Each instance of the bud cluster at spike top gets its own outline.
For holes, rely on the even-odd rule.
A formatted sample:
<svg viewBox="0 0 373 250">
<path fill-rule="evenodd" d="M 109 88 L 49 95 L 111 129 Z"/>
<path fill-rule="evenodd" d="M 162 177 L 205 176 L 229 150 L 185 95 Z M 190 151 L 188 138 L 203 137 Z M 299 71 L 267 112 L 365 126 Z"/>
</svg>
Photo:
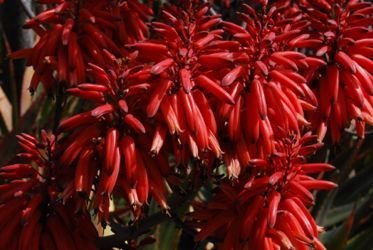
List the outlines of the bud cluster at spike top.
<svg viewBox="0 0 373 250">
<path fill-rule="evenodd" d="M 147 207 L 153 199 L 162 210 L 170 210 L 169 194 L 188 178 L 187 173 L 197 172 L 209 182 L 214 169 L 223 164 L 227 174 L 219 183 L 211 200 L 192 203 L 194 210 L 190 218 L 198 232 L 194 240 L 216 239 L 218 249 L 325 249 L 318 237 L 322 231 L 308 211 L 316 203 L 312 190 L 327 190 L 337 187 L 334 183 L 316 178 L 319 173 L 334 170 L 333 166 L 323 163 L 307 163 L 307 158 L 323 146 L 323 142 L 338 143 L 344 129 L 351 127 L 363 139 L 366 124 L 373 125 L 373 3 L 360 1 L 314 0 L 246 1 L 235 15 L 234 22 L 225 20 L 205 1 L 192 0 L 167 3 L 153 16 L 151 1 L 147 5 L 135 0 L 39 0 L 46 10 L 26 22 L 25 27 L 33 29 L 40 38 L 33 47 L 11 53 L 12 59 L 23 58 L 35 69 L 29 88 L 32 93 L 38 86 L 47 92 L 77 100 L 85 104 L 79 111 L 61 120 L 54 136 L 42 131 L 40 139 L 24 133 L 17 137 L 22 150 L 17 163 L 0 168 L 0 224 L 3 229 L 0 233 L 0 242 L 9 249 L 93 249 L 98 236 L 92 221 L 111 223 L 110 199 L 116 202 L 118 198 L 125 203 L 134 220 L 146 219 Z M 230 1 L 217 1 L 220 7 L 229 5 Z"/>
</svg>

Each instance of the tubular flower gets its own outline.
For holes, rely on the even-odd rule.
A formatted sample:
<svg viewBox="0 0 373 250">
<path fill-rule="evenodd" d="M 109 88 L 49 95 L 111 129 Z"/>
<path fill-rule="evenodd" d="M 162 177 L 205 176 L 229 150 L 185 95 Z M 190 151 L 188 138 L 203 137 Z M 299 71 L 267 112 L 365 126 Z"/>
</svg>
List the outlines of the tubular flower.
<svg viewBox="0 0 373 250">
<path fill-rule="evenodd" d="M 152 29 L 155 35 L 154 39 L 127 46 L 138 54 L 137 60 L 146 64 L 150 62 L 150 66 L 144 68 L 141 73 L 149 76 L 151 98 L 146 108 L 147 116 L 165 121 L 169 133 L 174 135 L 174 151 L 178 163 L 184 162 L 192 157 L 202 159 L 206 152 L 212 152 L 216 157 L 220 157 L 222 153 L 216 137 L 217 126 L 211 103 L 217 101 L 232 104 L 234 100 L 219 83 L 219 75 L 204 66 L 207 61 L 214 60 L 218 63 L 223 62 L 230 64 L 231 56 L 229 49 L 238 43 L 221 40 L 222 30 L 215 27 L 221 22 L 220 15 L 206 15 L 210 7 L 205 4 L 198 7 L 190 1 L 180 1 L 181 5 L 186 8 L 170 6 L 162 11 L 163 22 L 152 22 Z M 225 56 L 225 59 L 220 59 L 219 56 Z"/>
<path fill-rule="evenodd" d="M 149 29 L 146 22 L 153 14 L 152 9 L 143 4 L 136 0 L 120 0 L 119 3 L 119 7 L 113 11 L 116 11 L 120 17 L 120 21 L 118 24 L 118 31 L 119 32 L 115 33 L 114 40 L 117 44 L 128 44 L 143 40 L 147 38 L 149 34 Z"/>
<path fill-rule="evenodd" d="M 304 1 L 304 7 L 311 23 L 311 29 L 309 38 L 302 38 L 297 46 L 314 50 L 316 55 L 326 61 L 327 65 L 313 75 L 307 77 L 315 79 L 315 87 L 314 91 L 319 100 L 320 108 L 318 114 L 312 117 L 313 126 L 317 128 L 317 132 L 321 141 L 324 137 L 329 127 L 332 143 L 338 143 L 343 130 L 353 120 L 359 137 L 364 137 L 365 123 L 373 125 L 373 83 L 372 79 L 373 69 L 373 34 L 372 30 L 373 10 L 373 3 L 356 1 Z M 312 47 L 310 41 L 314 41 Z"/>
<path fill-rule="evenodd" d="M 223 183 L 219 186 L 215 197 L 206 204 L 197 204 L 193 217 L 201 230 L 197 236 L 197 240 L 201 240 L 211 236 L 222 240 L 222 249 L 296 249 L 305 250 L 311 247 L 315 249 L 325 249 L 318 239 L 319 229 L 307 208 L 314 204 L 313 190 L 326 190 L 335 188 L 336 184 L 328 181 L 315 179 L 312 175 L 334 169 L 331 165 L 323 163 L 304 163 L 305 157 L 313 153 L 320 147 L 321 143 L 314 143 L 317 137 L 307 134 L 299 139 L 295 137 L 280 140 L 275 143 L 277 153 L 265 159 L 252 159 L 250 163 L 256 166 L 252 170 L 251 178 L 241 178 L 237 184 L 233 186 L 229 183 Z"/>
<path fill-rule="evenodd" d="M 221 121 L 225 123 L 227 138 L 229 143 L 222 150 L 226 151 L 225 160 L 231 175 L 237 177 L 242 167 L 246 167 L 251 157 L 266 157 L 275 152 L 274 143 L 276 139 L 292 134 L 299 135 L 302 130 L 310 125 L 304 115 L 304 110 L 315 110 L 318 104 L 315 96 L 307 84 L 307 80 L 303 76 L 304 72 L 311 69 L 310 65 L 317 66 L 324 65 L 323 61 L 312 58 L 294 50 L 289 44 L 292 39 L 300 34 L 307 27 L 307 23 L 302 20 L 302 14 L 297 7 L 290 5 L 290 1 L 279 1 L 270 6 L 263 5 L 262 11 L 256 12 L 250 5 L 243 4 L 244 12 L 237 14 L 243 22 L 242 26 L 228 22 L 223 22 L 224 29 L 232 36 L 233 41 L 237 41 L 239 45 L 235 54 L 231 59 L 225 54 L 221 53 L 214 62 L 215 64 L 208 64 L 209 67 L 215 67 L 218 58 L 219 68 L 224 68 L 225 73 L 220 84 L 229 88 L 229 92 L 235 101 L 234 105 L 220 105 L 218 113 Z"/>
<path fill-rule="evenodd" d="M 162 153 L 152 160 L 148 153 L 161 139 L 156 139 L 154 144 L 145 132 L 153 132 L 151 127 L 141 121 L 142 107 L 138 104 L 144 101 L 149 84 L 143 83 L 141 78 L 135 77 L 138 67 L 125 69 L 123 64 L 114 62 L 107 71 L 95 65 L 91 65 L 91 73 L 97 83 L 79 83 L 76 88 L 69 88 L 68 92 L 83 99 L 89 100 L 96 105 L 92 110 L 72 116 L 61 122 L 59 129 L 62 132 L 72 132 L 66 143 L 66 150 L 61 158 L 61 162 L 63 166 L 76 165 L 75 180 L 72 189 L 89 197 L 91 186 L 95 184 L 95 199 L 94 206 L 104 217 L 108 216 L 109 198 L 115 189 L 124 194 L 129 202 L 135 209 L 136 215 L 140 212 L 139 208 L 147 202 L 149 191 L 162 208 L 167 208 L 165 196 L 166 191 L 163 176 L 169 173 L 167 158 Z M 94 182 L 95 178 L 98 182 Z"/>
<path fill-rule="evenodd" d="M 114 6 L 110 0 L 91 1 L 85 0 L 45 0 L 39 2 L 47 4 L 52 4 L 53 7 L 41 13 L 26 23 L 24 27 L 32 29 L 41 37 L 33 48 L 21 50 L 11 54 L 12 58 L 25 58 L 28 65 L 32 65 L 35 71 L 29 88 L 32 93 L 41 81 L 45 89 L 49 90 L 53 90 L 57 84 L 61 84 L 65 87 L 70 87 L 82 82 L 86 81 L 86 70 L 88 62 L 94 63 L 98 65 L 105 65 L 106 62 L 103 53 L 104 48 L 117 56 L 125 56 L 125 51 L 119 44 L 143 39 L 147 33 L 147 28 L 144 22 L 152 12 L 148 7 L 133 0 L 129 1 L 122 1 Z M 126 26 L 127 22 L 133 25 Z"/>
<path fill-rule="evenodd" d="M 88 213 L 74 213 L 76 203 L 70 198 L 66 203 L 62 203 L 61 194 L 61 185 L 58 170 L 56 163 L 55 148 L 55 137 L 43 131 L 40 141 L 28 134 L 22 134 L 17 136 L 20 145 L 25 152 L 18 154 L 23 162 L 5 166 L 0 168 L 0 178 L 5 184 L 0 185 L 0 206 L 1 210 L 0 221 L 1 230 L 0 235 L 2 249 L 36 249 L 96 249 L 94 243 L 98 235 L 96 230 L 91 221 Z"/>
</svg>

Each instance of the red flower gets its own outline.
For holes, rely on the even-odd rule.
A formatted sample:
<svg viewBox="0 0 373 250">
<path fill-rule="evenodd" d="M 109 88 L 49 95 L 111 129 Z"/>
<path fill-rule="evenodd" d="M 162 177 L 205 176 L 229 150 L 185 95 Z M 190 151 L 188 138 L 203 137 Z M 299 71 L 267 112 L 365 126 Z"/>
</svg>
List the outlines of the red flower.
<svg viewBox="0 0 373 250">
<path fill-rule="evenodd" d="M 91 208 L 103 223 L 109 221 L 110 198 L 125 198 L 127 206 L 114 212 L 131 212 L 138 220 L 152 196 L 162 209 L 167 209 L 167 183 L 178 184 L 182 177 L 194 187 L 211 180 L 211 171 L 224 161 L 228 177 L 218 183 L 214 197 L 205 203 L 196 203 L 192 219 L 199 231 L 197 241 L 212 236 L 222 249 L 324 249 L 318 238 L 321 230 L 308 210 L 314 203 L 313 190 L 327 190 L 337 187 L 334 183 L 318 179 L 316 174 L 334 169 L 331 165 L 322 163 L 306 163 L 306 158 L 320 147 L 329 126 L 333 142 L 338 142 L 342 130 L 353 120 L 358 134 L 363 137 L 365 122 L 373 124 L 373 40 L 371 27 L 373 4 L 358 1 L 326 0 L 276 1 L 256 0 L 251 5 L 241 4 L 242 12 L 235 13 L 239 24 L 222 20 L 208 4 L 197 0 L 177 1 L 160 9 L 160 18 L 148 26 L 146 22 L 153 11 L 136 0 L 39 0 L 48 9 L 26 23 L 25 27 L 33 29 L 40 38 L 34 47 L 13 53 L 12 58 L 24 58 L 35 70 L 30 86 L 33 92 L 41 82 L 45 90 L 75 96 L 84 104 L 80 112 L 63 120 L 58 127 L 58 144 L 54 136 L 43 132 L 40 141 L 27 134 L 18 135 L 19 143 L 26 152 L 21 154 L 22 162 L 0 168 L 0 201 L 0 226 L 5 228 L 0 234 L 0 240 L 8 248 L 28 249 L 30 244 L 36 249 L 94 249 L 96 233 L 87 211 Z M 127 243 L 135 248 L 137 239 L 128 239 Z M 317 136 L 311 134 L 310 130 L 317 130 Z M 189 165 L 197 166 L 190 171 Z"/>
<path fill-rule="evenodd" d="M 308 86 L 307 81 L 303 76 L 306 71 L 311 70 L 310 65 L 324 65 L 323 61 L 308 57 L 301 53 L 296 51 L 289 45 L 289 41 L 300 34 L 307 26 L 297 6 L 290 5 L 289 1 L 280 1 L 275 3 L 270 8 L 264 5 L 262 10 L 257 12 L 249 5 L 243 4 L 244 12 L 238 14 L 244 25 L 241 26 L 230 22 L 223 22 L 224 29 L 231 35 L 233 40 L 238 42 L 237 52 L 229 55 L 222 53 L 216 58 L 220 60 L 218 66 L 225 74 L 221 82 L 222 86 L 227 86 L 235 102 L 234 106 L 224 104 L 220 105 L 218 115 L 222 123 L 221 127 L 225 126 L 229 141 L 223 149 L 226 153 L 225 160 L 230 175 L 237 177 L 242 169 L 249 164 L 250 157 L 266 157 L 271 154 L 275 153 L 274 141 L 290 134 L 299 135 L 302 130 L 307 128 L 310 124 L 305 118 L 304 111 L 309 110 L 315 110 L 317 106 L 317 99 Z M 215 66 L 209 63 L 210 68 Z"/>
<path fill-rule="evenodd" d="M 304 1 L 304 8 L 306 8 L 307 18 L 311 23 L 310 35 L 305 36 L 296 43 L 296 47 L 303 47 L 314 50 L 316 55 L 326 61 L 328 65 L 309 77 L 314 79 L 315 83 L 314 91 L 318 97 L 320 106 L 319 112 L 312 120 L 313 124 L 321 141 L 324 137 L 329 127 L 333 143 L 339 142 L 344 127 L 348 127 L 350 122 L 354 121 L 356 130 L 359 137 L 364 137 L 365 122 L 373 126 L 373 83 L 372 79 L 373 67 L 373 42 L 371 26 L 373 15 L 373 3 L 356 1 L 335 1 L 331 3 L 326 1 Z"/>
<path fill-rule="evenodd" d="M 219 60 L 218 55 L 230 55 L 229 49 L 237 44 L 221 40 L 222 30 L 215 28 L 222 21 L 219 15 L 208 15 L 209 6 L 205 4 L 200 6 L 189 1 L 181 1 L 179 6 L 170 6 L 162 11 L 163 22 L 152 22 L 152 30 L 155 38 L 127 46 L 138 54 L 137 60 L 151 66 L 145 67 L 141 73 L 148 76 L 151 83 L 150 98 L 146 111 L 148 116 L 164 122 L 160 126 L 167 125 L 169 133 L 174 137 L 174 152 L 178 163 L 185 163 L 192 157 L 207 161 L 204 152 L 212 152 L 216 157 L 220 157 L 222 153 L 216 137 L 217 129 L 215 117 L 212 106 L 215 101 L 233 104 L 234 100 L 218 82 L 219 74 L 204 66 L 211 60 Z M 225 63 L 231 63 L 224 59 Z"/>
<path fill-rule="evenodd" d="M 142 40 L 147 36 L 148 29 L 145 22 L 152 13 L 152 10 L 134 0 L 126 1 L 116 4 L 109 0 L 92 1 L 84 0 L 46 0 L 41 2 L 53 7 L 43 12 L 25 24 L 25 28 L 31 28 L 41 37 L 33 48 L 21 50 L 12 54 L 12 58 L 26 58 L 27 63 L 33 66 L 35 71 L 29 88 L 32 93 L 41 81 L 46 90 L 53 90 L 57 84 L 61 84 L 65 87 L 73 86 L 87 80 L 86 69 L 89 62 L 104 66 L 107 62 L 103 52 L 104 48 L 119 57 L 127 55 L 123 47 L 124 43 Z"/>
<path fill-rule="evenodd" d="M 320 229 L 310 214 L 308 208 L 315 203 L 311 190 L 318 190 L 331 189 L 337 187 L 334 183 L 313 178 L 313 174 L 334 169 L 331 165 L 320 163 L 304 163 L 305 156 L 310 155 L 320 147 L 319 143 L 313 144 L 316 137 L 308 134 L 299 139 L 293 138 L 285 138 L 275 143 L 277 153 L 268 158 L 262 159 L 252 159 L 249 178 L 240 178 L 237 184 L 224 183 L 220 185 L 215 197 L 206 204 L 197 204 L 193 217 L 197 222 L 196 226 L 202 229 L 197 236 L 197 240 L 201 240 L 209 236 L 223 240 L 222 249 L 309 249 L 309 245 L 317 249 L 325 249 L 318 239 Z"/>
<path fill-rule="evenodd" d="M 92 110 L 72 116 L 61 122 L 59 130 L 65 132 L 72 132 L 65 143 L 66 149 L 61 159 L 62 166 L 76 165 L 75 181 L 72 189 L 89 197 L 92 185 L 95 186 L 95 199 L 94 206 L 104 217 L 108 217 L 108 201 L 115 188 L 124 194 L 130 204 L 134 206 L 137 215 L 141 210 L 137 209 L 147 202 L 149 191 L 162 208 L 167 208 L 165 196 L 165 184 L 162 175 L 167 175 L 169 171 L 167 158 L 163 153 L 151 160 L 149 150 L 159 150 L 165 135 L 156 129 L 153 141 L 149 136 L 154 129 L 148 124 L 142 122 L 143 107 L 139 103 L 146 101 L 146 90 L 150 87 L 148 83 L 143 83 L 137 67 L 127 69 L 124 65 L 114 60 L 107 71 L 95 65 L 91 65 L 91 72 L 97 83 L 83 83 L 74 88 L 69 88 L 68 92 L 83 99 L 89 100 L 96 105 Z"/>
<path fill-rule="evenodd" d="M 0 216 L 0 224 L 2 229 L 0 233 L 0 239 L 2 243 L 2 248 L 19 249 L 96 249 L 94 243 L 97 236 L 97 232 L 90 219 L 89 214 L 85 212 L 75 213 L 76 205 L 75 201 L 70 199 L 65 203 L 62 202 L 62 194 L 60 190 L 63 186 L 56 164 L 55 145 L 55 137 L 43 131 L 41 141 L 27 134 L 22 134 L 17 137 L 24 152 L 19 155 L 23 163 L 18 163 L 6 166 L 0 168 L 0 177 L 2 181 L 7 181 L 6 184 L 0 185 L 0 208 L 2 212 Z"/>
</svg>

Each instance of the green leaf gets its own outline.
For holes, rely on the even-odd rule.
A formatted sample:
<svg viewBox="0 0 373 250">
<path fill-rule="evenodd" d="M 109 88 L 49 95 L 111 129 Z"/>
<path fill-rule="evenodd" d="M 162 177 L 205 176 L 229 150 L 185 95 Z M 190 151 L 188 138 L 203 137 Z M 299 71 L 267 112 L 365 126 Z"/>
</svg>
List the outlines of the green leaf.
<svg viewBox="0 0 373 250">
<path fill-rule="evenodd" d="M 344 220 L 348 217 L 352 210 L 354 205 L 353 203 L 350 203 L 348 204 L 332 208 L 327 211 L 327 216 L 326 216 L 323 224 L 321 226 L 328 227 L 332 226 Z"/>
<path fill-rule="evenodd" d="M 347 219 L 347 218 L 351 213 L 353 211 L 354 207 L 359 208 L 368 200 L 365 198 L 361 198 L 361 199 L 339 206 L 333 207 L 328 210 L 323 224 L 321 226 L 328 227 L 338 224 L 343 221 Z"/>
<path fill-rule="evenodd" d="M 339 250 L 344 249 L 348 240 L 354 220 L 355 214 L 355 212 L 352 212 L 346 221 L 341 225 L 336 228 L 332 229 L 321 235 L 321 239 L 324 244 L 328 250 Z"/>
<path fill-rule="evenodd" d="M 370 228 L 358 234 L 354 237 L 348 241 L 347 247 L 344 249 L 349 250 L 365 250 L 372 249 L 373 243 L 373 236 L 372 238 L 373 232 L 373 227 Z"/>
<path fill-rule="evenodd" d="M 369 191 L 373 186 L 373 178 L 370 177 L 373 175 L 373 165 L 366 167 L 355 176 L 347 181 L 341 185 L 338 192 L 335 200 L 335 204 L 339 204 L 339 205 L 348 203 L 358 199 L 362 194 Z"/>
</svg>

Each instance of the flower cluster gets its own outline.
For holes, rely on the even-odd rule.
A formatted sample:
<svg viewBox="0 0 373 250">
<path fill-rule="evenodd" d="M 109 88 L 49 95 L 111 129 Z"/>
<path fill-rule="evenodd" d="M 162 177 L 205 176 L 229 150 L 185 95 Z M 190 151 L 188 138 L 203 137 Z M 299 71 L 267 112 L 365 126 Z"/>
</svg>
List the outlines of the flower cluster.
<svg viewBox="0 0 373 250">
<path fill-rule="evenodd" d="M 320 141 L 324 138 L 328 127 L 330 128 L 331 138 L 334 143 L 339 142 L 343 129 L 353 120 L 359 137 L 364 137 L 365 123 L 373 125 L 373 82 L 372 78 L 373 66 L 372 62 L 373 52 L 373 41 L 371 27 L 373 15 L 373 7 L 372 3 L 356 1 L 336 1 L 331 4 L 326 1 L 305 1 L 302 6 L 306 11 L 307 19 L 310 23 L 311 34 L 303 34 L 303 37 L 299 37 L 297 47 L 313 50 L 316 56 L 328 64 L 306 77 L 314 82 L 314 91 L 318 98 L 320 107 L 313 115 L 312 124 L 317 130 Z"/>
<path fill-rule="evenodd" d="M 25 58 L 28 65 L 32 66 L 35 71 L 30 84 L 29 90 L 33 93 L 41 82 L 45 89 L 52 91 L 58 86 L 69 87 L 87 81 L 86 71 L 88 63 L 94 63 L 100 65 L 105 65 L 104 49 L 120 57 L 127 56 L 122 44 L 144 39 L 147 35 L 148 29 L 145 22 L 152 13 L 151 9 L 136 1 L 122 1 L 118 4 L 114 5 L 111 0 L 90 1 L 86 0 L 46 0 L 38 2 L 54 6 L 26 22 L 25 27 L 33 29 L 40 38 L 33 48 L 21 50 L 11 54 L 12 58 Z"/>
<path fill-rule="evenodd" d="M 302 17 L 302 13 L 291 7 L 289 2 L 278 1 L 267 12 L 265 6 L 258 12 L 248 5 L 243 5 L 244 11 L 239 14 L 239 18 L 243 21 L 245 28 L 239 25 L 228 22 L 223 23 L 224 28 L 239 45 L 236 54 L 232 59 L 232 64 L 225 68 L 227 72 L 221 81 L 221 85 L 229 87 L 234 97 L 235 105 L 221 104 L 218 113 L 226 124 L 226 134 L 230 141 L 226 149 L 225 159 L 230 175 L 237 177 L 242 169 L 236 163 L 245 168 L 248 164 L 251 157 L 265 157 L 275 152 L 274 144 L 276 140 L 290 134 L 300 135 L 310 124 L 305 117 L 305 111 L 315 110 L 317 106 L 317 99 L 307 84 L 308 82 L 303 76 L 303 72 L 313 71 L 325 63 L 296 51 L 292 47 L 294 37 L 298 36 L 307 26 Z M 279 15 L 279 10 L 289 8 Z"/>
<path fill-rule="evenodd" d="M 28 133 L 17 136 L 20 146 L 25 151 L 19 154 L 20 162 L 0 168 L 0 177 L 7 183 L 0 185 L 0 205 L 1 211 L 0 224 L 3 229 L 0 235 L 3 249 L 96 249 L 94 242 L 98 236 L 87 210 L 75 212 L 78 205 L 76 201 L 67 197 L 63 192 L 63 188 L 66 183 L 58 165 L 58 151 L 55 144 L 55 136 L 42 131 L 40 142 Z"/>
<path fill-rule="evenodd" d="M 65 167 L 76 164 L 75 180 L 74 187 L 76 192 L 83 194 L 88 198 L 92 187 L 95 183 L 95 196 L 94 207 L 107 218 L 109 198 L 115 188 L 122 192 L 139 215 L 139 207 L 147 202 L 149 191 L 162 208 L 167 208 L 165 196 L 165 185 L 162 175 L 167 175 L 169 171 L 168 162 L 165 154 L 160 154 L 152 159 L 148 152 L 152 150 L 159 151 L 158 146 L 164 138 L 164 133 L 161 128 L 152 129 L 150 124 L 142 122 L 143 118 L 143 107 L 139 105 L 151 85 L 143 82 L 143 73 L 136 67 L 128 68 L 124 67 L 112 55 L 106 54 L 111 56 L 113 60 L 106 71 L 96 65 L 90 64 L 90 73 L 97 83 L 82 83 L 67 91 L 73 95 L 92 102 L 96 106 L 91 110 L 77 114 L 62 121 L 59 127 L 59 132 L 72 132 L 71 137 L 65 142 L 66 148 L 65 152 L 61 159 L 61 164 Z M 144 134 L 149 130 L 153 132 L 155 139 Z"/>
<path fill-rule="evenodd" d="M 321 172 L 333 170 L 333 166 L 323 163 L 304 163 L 305 157 L 315 152 L 321 145 L 316 142 L 316 136 L 307 133 L 304 137 L 283 138 L 275 143 L 276 153 L 270 157 L 261 159 L 252 159 L 250 163 L 253 167 L 249 178 L 242 178 L 234 185 L 227 183 L 220 184 L 214 198 L 206 204 L 201 202 L 195 205 L 196 210 L 193 214 L 194 219 L 201 229 L 197 236 L 197 240 L 202 240 L 209 236 L 214 236 L 221 240 L 221 249 L 310 249 L 325 249 L 317 238 L 321 229 L 317 225 L 307 209 L 315 203 L 311 190 L 327 190 L 337 187 L 333 182 L 315 179 L 312 175 Z"/>
<path fill-rule="evenodd" d="M 151 85 L 150 92 L 151 96 L 146 108 L 147 117 L 163 120 L 165 124 L 158 124 L 167 130 L 174 137 L 173 150 L 178 163 L 186 163 L 192 157 L 204 160 L 208 164 L 208 152 L 212 152 L 218 159 L 222 153 L 217 138 L 217 125 L 211 102 L 234 103 L 233 98 L 219 83 L 219 76 L 212 72 L 210 66 L 219 67 L 221 55 L 230 55 L 230 41 L 222 40 L 223 31 L 216 26 L 222 21 L 219 15 L 208 15 L 209 7 L 205 4 L 197 8 L 189 1 L 182 1 L 181 6 L 171 6 L 162 11 L 162 20 L 152 22 L 153 39 L 133 44 L 127 47 L 138 52 L 137 60 L 145 65 L 141 72 L 148 75 Z M 227 64 L 229 60 L 223 59 Z"/>
<path fill-rule="evenodd" d="M 39 0 L 48 8 L 26 23 L 25 27 L 33 29 L 40 37 L 34 47 L 12 53 L 13 58 L 25 58 L 35 71 L 29 88 L 33 92 L 41 82 L 45 91 L 53 92 L 60 88 L 57 93 L 85 105 L 73 114 L 60 120 L 55 135 L 42 134 L 40 142 L 25 133 L 19 136 L 20 145 L 27 152 L 20 155 L 25 162 L 0 168 L 0 204 L 6 213 L 0 215 L 0 225 L 6 225 L 0 237 L 7 244 L 24 249 L 26 242 L 40 243 L 46 249 L 90 249 L 97 235 L 88 212 L 98 216 L 100 222 L 112 222 L 109 211 L 111 199 L 125 203 L 127 211 L 132 211 L 134 220 L 140 220 L 147 213 L 147 206 L 152 198 L 164 210 L 170 209 L 167 195 L 178 185 L 192 176 L 190 169 L 206 173 L 204 183 L 209 183 L 213 170 L 223 163 L 227 174 L 217 185 L 215 196 L 211 200 L 194 204 L 193 225 L 201 230 L 195 240 L 201 240 L 211 236 L 225 249 L 324 249 L 318 238 L 320 229 L 308 210 L 315 202 L 312 190 L 333 189 L 336 184 L 316 178 L 315 174 L 334 169 L 326 163 L 307 163 L 307 157 L 321 147 L 328 128 L 334 143 L 339 141 L 342 132 L 353 119 L 358 136 L 363 137 L 365 123 L 373 124 L 373 50 L 372 25 L 373 5 L 369 2 L 310 0 L 255 1 L 251 4 L 242 4 L 240 12 L 236 13 L 236 22 L 224 21 L 206 1 L 190 0 L 164 4 L 156 17 L 149 22 L 153 12 L 148 6 L 135 0 Z M 20 235 L 12 241 L 7 235 Z M 231 1 L 223 1 L 220 6 L 229 5 Z"/>
</svg>

